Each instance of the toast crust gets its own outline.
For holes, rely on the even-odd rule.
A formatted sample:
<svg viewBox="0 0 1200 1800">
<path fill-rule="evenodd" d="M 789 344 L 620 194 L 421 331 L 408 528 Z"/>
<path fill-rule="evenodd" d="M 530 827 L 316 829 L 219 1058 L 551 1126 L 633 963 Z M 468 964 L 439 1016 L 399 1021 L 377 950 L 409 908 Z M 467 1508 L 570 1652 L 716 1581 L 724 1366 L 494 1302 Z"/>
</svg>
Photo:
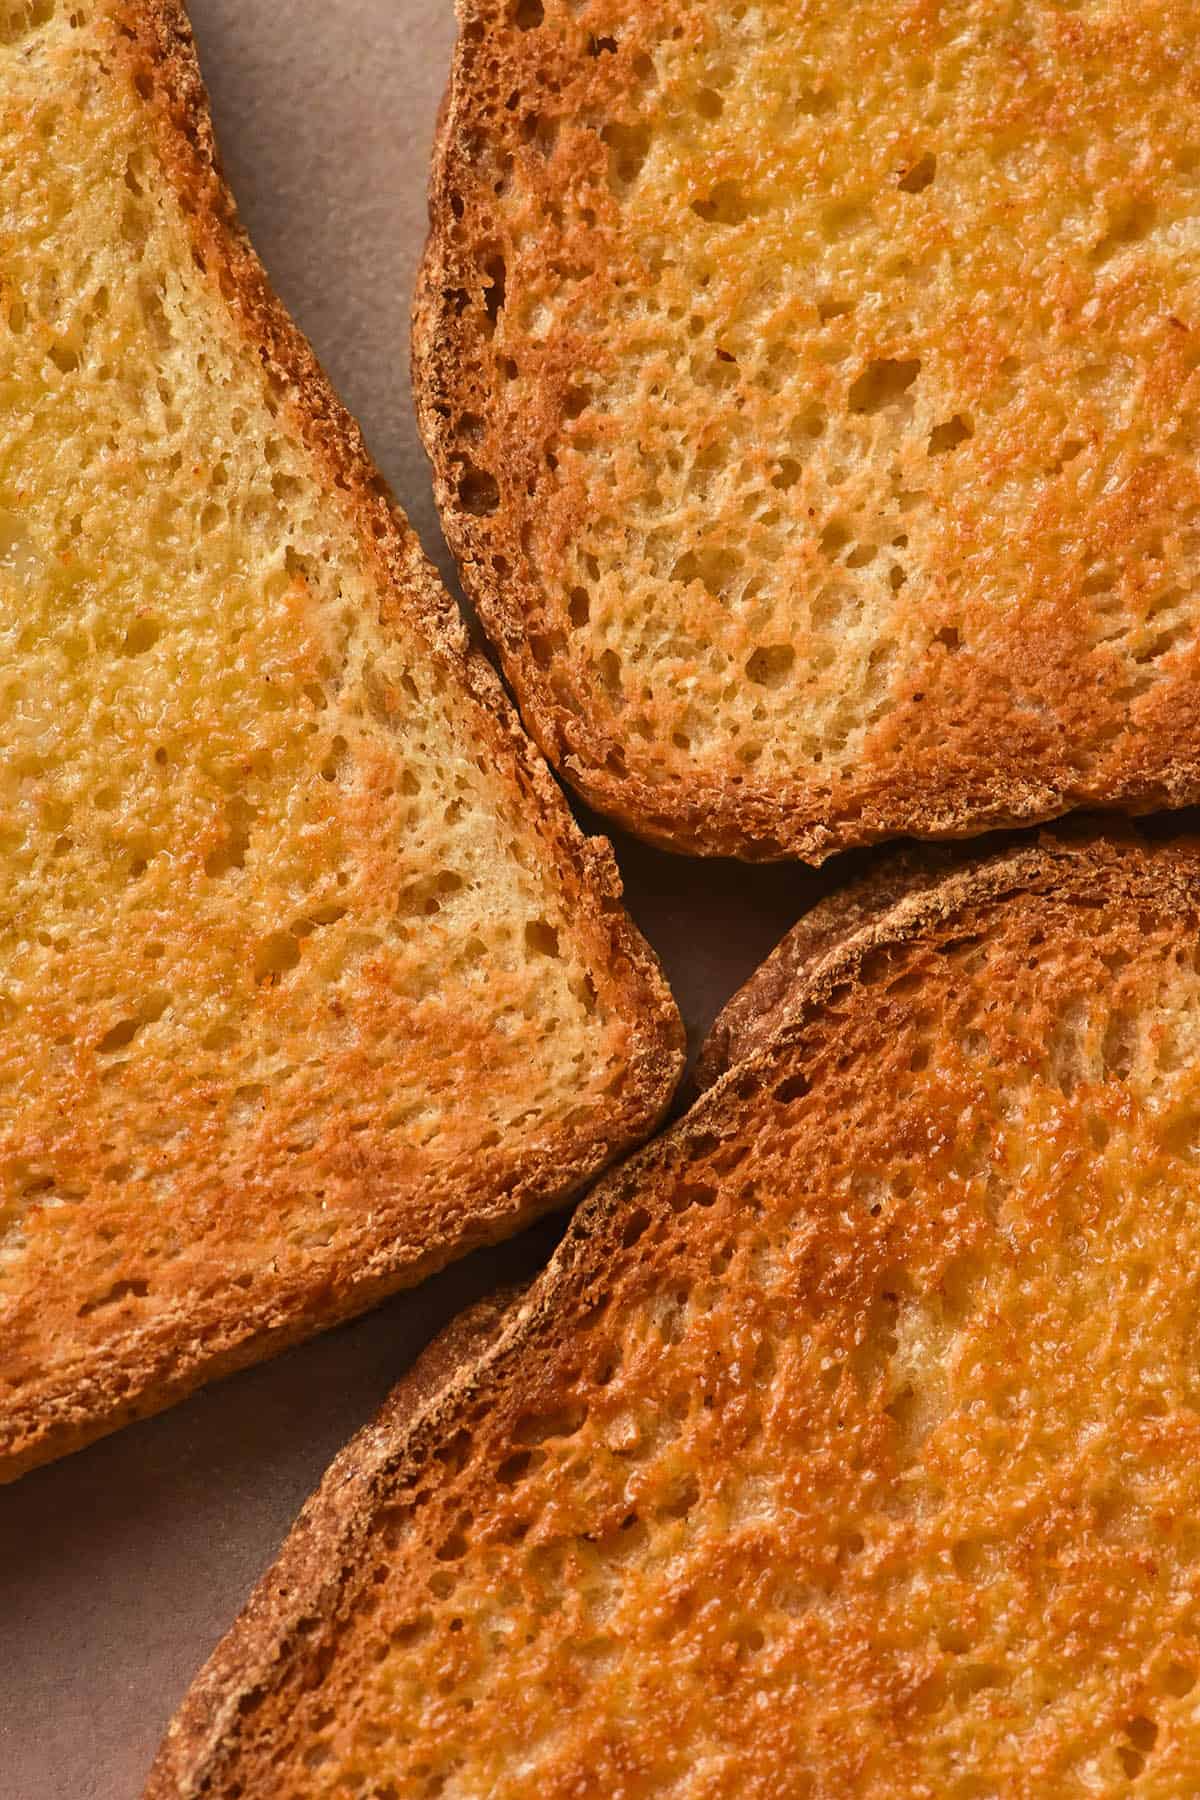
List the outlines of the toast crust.
<svg viewBox="0 0 1200 1800">
<path fill-rule="evenodd" d="M 592 805 L 653 845 L 697 854 L 821 862 L 837 851 L 898 836 L 947 840 L 1099 806 L 1135 814 L 1187 805 L 1200 796 L 1193 628 L 1184 622 L 1164 650 L 1150 623 L 1174 604 L 1172 558 L 1124 557 L 1130 589 L 1119 601 L 1132 649 L 1125 669 L 1110 649 L 1119 628 L 1092 607 L 1107 564 L 1147 530 L 1151 557 L 1192 512 L 1191 473 L 1148 454 L 1076 525 L 1074 493 L 1055 451 L 1022 554 L 1029 578 L 1000 604 L 959 592 L 964 574 L 949 543 L 912 575 L 896 564 L 908 606 L 883 627 L 873 656 L 898 673 L 857 747 L 835 770 L 827 743 L 819 766 L 791 749 L 771 763 L 771 723 L 742 724 L 726 743 L 706 713 L 705 738 L 721 738 L 721 753 L 693 754 L 685 695 L 716 635 L 728 629 L 731 661 L 720 678 L 746 688 L 754 654 L 785 657 L 794 671 L 820 670 L 823 647 L 790 624 L 786 594 L 773 619 L 778 645 L 731 625 L 722 569 L 740 553 L 733 525 L 713 554 L 705 611 L 673 569 L 703 559 L 704 510 L 689 493 L 662 569 L 626 589 L 617 550 L 594 592 L 580 587 L 581 545 L 601 503 L 592 455 L 597 442 L 614 469 L 653 441 L 646 470 L 615 473 L 603 496 L 614 542 L 644 498 L 650 541 L 664 455 L 693 456 L 718 439 L 725 417 L 710 398 L 667 454 L 655 436 L 672 374 L 636 403 L 637 357 L 614 327 L 625 297 L 653 295 L 657 264 L 678 223 L 674 213 L 652 219 L 645 250 L 621 217 L 637 164 L 657 123 L 652 102 L 661 50 L 729 66 L 737 60 L 710 12 L 608 0 L 579 12 L 551 0 L 516 14 L 499 0 L 459 0 L 460 31 L 436 139 L 430 194 L 431 231 L 414 303 L 413 386 L 444 526 L 468 594 L 496 645 L 528 726 L 546 756 Z M 1075 20 L 1055 39 L 1061 96 L 1074 91 L 1084 69 L 1128 63 L 1140 80 L 1174 80 L 1174 52 L 1156 51 L 1156 18 Z M 795 483 L 794 464 L 772 462 L 773 400 L 738 389 L 734 353 L 716 349 L 723 406 L 759 406 L 746 456 L 761 463 L 747 509 Z M 862 9 L 881 56 L 895 46 L 919 68 L 942 29 L 915 15 Z M 657 635 L 690 640 L 691 650 L 663 649 L 670 681 L 647 654 L 626 678 L 617 668 L 633 628 L 610 623 L 635 607 L 667 616 Z M 664 182 L 700 195 L 678 215 L 691 227 L 713 173 L 736 169 L 725 188 L 753 182 L 723 140 L 711 166 L 681 156 Z M 808 602 L 816 527 L 794 520 L 776 548 Z M 966 386 L 976 361 L 1004 364 L 1004 326 L 981 317 L 962 352 Z M 1021 456 L 1017 427 L 970 474 L 980 493 L 1000 486 Z M 982 565 L 989 556 L 972 542 L 968 503 L 951 484 L 939 523 Z M 1163 317 L 1147 379 L 1153 387 L 1187 335 Z M 1071 288 L 1069 315 L 1104 322 L 1111 300 L 1101 282 L 1091 303 Z M 710 252 L 716 279 L 738 233 L 715 229 Z M 712 85 L 673 103 L 719 112 L 723 99 Z M 1140 191 L 1105 196 L 1121 219 L 1148 205 Z M 1044 547 L 1058 528 L 1079 548 L 1078 567 Z M 916 351 L 898 342 L 876 347 L 881 368 Z M 818 337 L 816 307 L 787 331 Z M 662 332 L 639 355 L 663 363 Z M 970 431 L 958 413 L 932 430 Z M 1096 259 L 1113 254 L 1097 223 Z M 1046 33 L 1059 32 L 1057 9 L 1045 8 Z M 959 353 L 933 340 L 930 360 Z M 823 706 L 837 701 L 812 674 Z M 1036 105 L 1018 87 L 1013 108 Z M 896 229 L 925 232 L 915 215 Z"/>
<path fill-rule="evenodd" d="M 809 975 L 828 956 L 835 953 L 849 939 L 881 922 L 901 901 L 925 891 L 963 865 L 964 853 L 932 845 L 915 850 L 903 849 L 887 855 L 870 873 L 817 902 L 724 1006 L 701 1044 L 690 1080 L 697 1095 L 710 1087 L 736 1064 L 766 1044 Z"/>
<path fill-rule="evenodd" d="M 187 1728 L 172 1723 L 147 1781 L 145 1800 L 184 1791 L 182 1770 L 200 1747 L 219 1741 L 253 1692 L 270 1684 L 272 1674 L 294 1634 L 306 1634 L 325 1607 L 337 1607 L 338 1569 L 351 1566 L 370 1520 L 375 1492 L 387 1481 L 395 1459 L 395 1447 L 444 1396 L 469 1376 L 515 1315 L 525 1288 L 505 1288 L 475 1303 L 436 1336 L 394 1388 L 377 1414 L 334 1459 L 317 1491 L 301 1510 L 275 1565 L 256 1585 L 241 1615 L 247 1630 L 239 1644 L 225 1638 L 189 1691 Z M 240 1656 L 251 1641 L 259 1652 L 250 1684 Z M 293 1596 L 300 1602 L 300 1611 L 288 1603 Z"/>
<path fill-rule="evenodd" d="M 69 1377 L 34 1381 L 0 1419 L 0 1482 L 176 1401 L 204 1381 L 228 1374 L 363 1310 L 481 1245 L 504 1238 L 566 1200 L 614 1157 L 650 1132 L 668 1104 L 683 1062 L 682 1027 L 656 957 L 622 908 L 620 876 L 607 840 L 582 836 L 551 775 L 527 739 L 488 661 L 470 646 L 463 622 L 365 449 L 360 429 L 335 396 L 311 348 L 269 286 L 221 171 L 191 28 L 180 0 L 120 0 L 110 11 L 114 75 L 136 84 L 163 166 L 189 221 L 197 259 L 282 396 L 282 405 L 327 480 L 328 504 L 344 508 L 378 588 L 382 625 L 415 624 L 472 715 L 480 750 L 503 775 L 512 798 L 537 825 L 547 860 L 629 1027 L 628 1077 L 586 1129 L 555 1127 L 529 1149 L 522 1168 L 512 1171 L 485 1150 L 444 1194 L 431 1184 L 428 1204 L 443 1203 L 453 1227 L 415 1239 L 384 1194 L 363 1186 L 362 1222 L 350 1256 L 336 1266 L 278 1273 L 252 1295 L 176 1293 L 152 1322 L 131 1324 L 98 1355 L 88 1349 Z M 356 1143 L 347 1136 L 344 1156 L 353 1157 Z"/>
<path fill-rule="evenodd" d="M 873 907 L 864 892 L 847 909 L 848 932 L 834 948 L 797 962 L 788 993 L 773 979 L 763 1007 L 773 1029 L 758 1035 L 677 1126 L 604 1179 L 580 1208 L 550 1266 L 505 1317 L 480 1357 L 462 1363 L 419 1415 L 399 1401 L 341 1455 L 254 1600 L 209 1662 L 169 1729 L 146 1790 L 147 1800 L 190 1800 L 245 1791 L 235 1784 L 268 1764 L 281 1771 L 290 1694 L 294 1702 L 330 1668 L 366 1577 L 353 1569 L 370 1538 L 375 1508 L 407 1521 L 427 1502 L 452 1520 L 469 1490 L 439 1500 L 477 1437 L 495 1435 L 497 1457 L 530 1439 L 513 1422 L 564 1403 L 552 1371 L 558 1360 L 577 1368 L 615 1301 L 682 1278 L 686 1255 L 671 1256 L 675 1214 L 695 1201 L 687 1172 L 699 1165 L 737 1167 L 739 1107 L 760 1091 L 796 1083 L 798 1070 L 831 1066 L 825 1054 L 845 1021 L 863 1022 L 873 1006 L 872 973 L 905 947 L 969 948 L 1007 900 L 1054 895 L 1085 914 L 1099 899 L 1132 907 L 1134 933 L 1150 912 L 1193 916 L 1200 899 L 1200 843 L 1189 840 L 1146 854 L 1137 841 L 1082 835 L 1072 843 L 1048 836 L 921 886 L 914 864 Z M 634 1244 L 665 1244 L 658 1271 L 639 1280 Z M 508 1496 L 496 1500 L 494 1543 L 505 1544 Z M 411 1599 L 414 1616 L 428 1603 L 418 1556 Z M 825 1248 L 832 1267 L 854 1250 L 833 1232 Z M 896 1727 L 912 1728 L 912 1718 L 897 1712 Z M 1030 1787 L 1030 1794 L 1063 1791 L 1052 1785 Z M 694 1214 L 697 1229 L 712 1215 Z"/>
</svg>

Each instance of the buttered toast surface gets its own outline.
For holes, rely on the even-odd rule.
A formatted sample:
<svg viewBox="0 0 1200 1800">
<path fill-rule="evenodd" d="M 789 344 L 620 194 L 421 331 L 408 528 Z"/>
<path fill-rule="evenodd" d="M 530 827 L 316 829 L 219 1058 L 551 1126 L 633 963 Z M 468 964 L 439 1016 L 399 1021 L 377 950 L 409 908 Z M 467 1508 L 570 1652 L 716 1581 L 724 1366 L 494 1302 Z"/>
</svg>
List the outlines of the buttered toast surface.
<svg viewBox="0 0 1200 1800">
<path fill-rule="evenodd" d="M 187 21 L 176 4 L 5 4 L 0 24 L 0 886 L 0 1479 L 380 1297 L 559 1200 L 655 1123 L 678 1073 L 678 1020 L 654 959 L 626 919 L 608 846 L 582 838 L 365 454 L 359 435 L 267 286 L 220 178 Z"/>
<path fill-rule="evenodd" d="M 1141 810 L 1195 799 L 1200 548 L 1200 39 L 1194 9 L 1171 0 L 954 0 L 931 6 L 903 0 L 767 0 L 749 8 L 687 0 L 465 0 L 431 190 L 432 233 L 416 310 L 416 382 L 444 520 L 469 590 L 503 655 L 528 724 L 553 760 L 589 800 L 653 841 L 704 852 L 808 858 L 895 834 L 956 835 L 1096 804 Z"/>
<path fill-rule="evenodd" d="M 931 879 L 850 894 L 839 941 L 831 911 L 762 1001 L 763 1040 L 748 1036 L 749 1008 L 726 1044 L 733 1063 L 679 1126 L 604 1181 L 578 1214 L 547 1273 L 503 1320 L 465 1322 L 339 1459 L 241 1620 L 199 1679 L 165 1743 L 147 1796 L 170 1797 L 562 1796 L 971 1797 L 1141 1794 L 1172 1800 L 1200 1785 L 1200 1477 L 1195 1332 L 1200 1256 L 1200 972 L 1200 852 L 1194 840 L 1163 844 L 1051 839 Z"/>
</svg>

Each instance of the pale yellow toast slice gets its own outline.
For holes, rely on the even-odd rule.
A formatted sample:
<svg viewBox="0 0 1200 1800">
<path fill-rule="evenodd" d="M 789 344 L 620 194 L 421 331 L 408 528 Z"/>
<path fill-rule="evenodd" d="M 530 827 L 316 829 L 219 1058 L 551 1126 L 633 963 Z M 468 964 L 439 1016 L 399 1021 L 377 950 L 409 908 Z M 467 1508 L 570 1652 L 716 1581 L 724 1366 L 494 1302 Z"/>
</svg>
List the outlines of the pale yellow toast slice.
<svg viewBox="0 0 1200 1800">
<path fill-rule="evenodd" d="M 851 891 L 792 942 L 787 990 L 774 970 L 725 1033 L 726 1070 L 675 1128 L 603 1181 L 578 1213 L 548 1271 L 510 1311 L 444 1341 L 341 1457 L 170 1727 L 147 1799 L 601 1800 L 848 1800 L 1057 1800 L 1128 1793 L 1173 1800 L 1200 1787 L 1200 1410 L 1196 1342 L 1200 1276 L 1200 847 L 1194 838 L 1151 846 L 1130 836 L 1057 838 Z"/>
<path fill-rule="evenodd" d="M 624 914 L 609 846 L 583 838 L 366 454 L 359 435 L 266 283 L 219 173 L 190 31 L 174 0 L 0 0 L 0 1255 L 0 1480 L 354 1311 L 557 1204 L 654 1126 L 680 1070 L 680 1024 L 655 960 Z"/>
<path fill-rule="evenodd" d="M 1092 805 L 1144 811 L 1200 798 L 1200 162 L 1197 16 L 1175 0 L 944 0 L 763 0 L 751 7 L 678 0 L 465 0 L 431 184 L 431 237 L 416 307 L 415 382 L 445 525 L 469 592 L 501 652 L 530 730 L 589 801 L 649 839 L 688 851 L 819 860 L 840 848 L 900 835 L 957 836 Z"/>
</svg>

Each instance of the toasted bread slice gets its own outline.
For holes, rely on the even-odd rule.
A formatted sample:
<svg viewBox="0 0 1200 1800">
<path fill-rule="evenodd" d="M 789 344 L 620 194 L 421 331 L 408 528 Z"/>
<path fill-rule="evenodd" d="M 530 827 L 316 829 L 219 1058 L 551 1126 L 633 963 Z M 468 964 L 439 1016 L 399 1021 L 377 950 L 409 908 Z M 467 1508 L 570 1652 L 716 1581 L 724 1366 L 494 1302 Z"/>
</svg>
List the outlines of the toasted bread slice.
<svg viewBox="0 0 1200 1800">
<path fill-rule="evenodd" d="M 400 1396 L 343 1455 L 171 1728 L 147 1790 L 153 1800 L 367 1796 L 811 1796 L 1062 1796 L 1124 1792 L 1178 1797 L 1200 1781 L 1200 1440 L 1195 1341 L 1200 1241 L 1200 845 L 1086 837 L 1021 846 L 895 897 L 852 895 L 840 943 L 828 932 L 763 1001 L 768 1037 L 726 1036 L 733 1064 L 678 1126 L 601 1183 L 576 1216 L 550 1268 L 479 1350 L 429 1370 L 417 1405 Z"/>
<path fill-rule="evenodd" d="M 556 1204 L 654 1126 L 678 1077 L 681 1029 L 656 961 L 624 914 L 609 846 L 584 839 L 366 455 L 359 435 L 268 287 L 221 182 L 188 25 L 174 3 L 0 4 L 0 383 L 0 624 L 6 644 L 0 726 L 0 1176 L 0 1479 L 378 1299 Z"/>
<path fill-rule="evenodd" d="M 1137 811 L 1197 798 L 1200 583 L 1200 159 L 1196 150 L 1193 15 L 1169 0 L 910 5 L 907 0 L 769 0 L 748 10 L 684 0 L 466 0 L 432 178 L 432 232 L 416 308 L 416 386 L 446 529 L 472 598 L 500 649 L 530 730 L 589 801 L 650 840 L 697 852 L 808 858 L 894 835 L 956 836 L 1095 804 Z"/>
</svg>

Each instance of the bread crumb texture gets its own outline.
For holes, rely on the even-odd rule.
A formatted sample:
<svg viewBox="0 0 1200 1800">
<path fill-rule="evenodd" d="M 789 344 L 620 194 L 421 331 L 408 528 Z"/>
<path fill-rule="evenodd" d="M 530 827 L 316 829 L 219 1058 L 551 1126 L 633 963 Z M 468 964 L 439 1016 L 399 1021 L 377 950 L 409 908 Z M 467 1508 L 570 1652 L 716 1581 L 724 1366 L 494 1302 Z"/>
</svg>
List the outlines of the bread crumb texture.
<svg viewBox="0 0 1200 1800">
<path fill-rule="evenodd" d="M 615 876 L 578 835 L 473 660 L 408 528 L 389 510 L 355 434 L 265 288 L 251 252 L 218 213 L 228 200 L 205 156 L 207 117 L 182 16 L 168 8 L 0 0 L 0 1167 L 0 1474 L 157 1403 L 178 1386 L 347 1310 L 528 1217 L 650 1125 L 676 1069 L 668 997 L 617 906 Z"/>
<path fill-rule="evenodd" d="M 345 1457 L 175 1731 L 155 1794 L 319 1800 L 707 1796 L 972 1800 L 1126 1794 L 1173 1800 L 1200 1787 L 1200 1423 L 1196 1349 L 1200 1116 L 1200 852 L 1054 852 L 973 884 L 838 965 L 766 1052 L 737 1066 L 679 1127 L 602 1186 L 524 1314 L 437 1416 L 362 1450 L 359 1482 Z M 357 1507 L 368 1522 L 333 1533 Z"/>
<path fill-rule="evenodd" d="M 695 850 L 810 857 L 896 833 L 956 834 L 1099 802 L 1138 809 L 1199 795 L 1196 627 L 1200 611 L 1200 61 L 1193 9 L 1174 0 L 826 0 L 707 5 L 698 0 L 467 0 L 433 184 L 433 232 L 416 316 L 423 425 L 463 575 L 502 651 L 532 730 L 589 798 L 649 837 Z"/>
</svg>

